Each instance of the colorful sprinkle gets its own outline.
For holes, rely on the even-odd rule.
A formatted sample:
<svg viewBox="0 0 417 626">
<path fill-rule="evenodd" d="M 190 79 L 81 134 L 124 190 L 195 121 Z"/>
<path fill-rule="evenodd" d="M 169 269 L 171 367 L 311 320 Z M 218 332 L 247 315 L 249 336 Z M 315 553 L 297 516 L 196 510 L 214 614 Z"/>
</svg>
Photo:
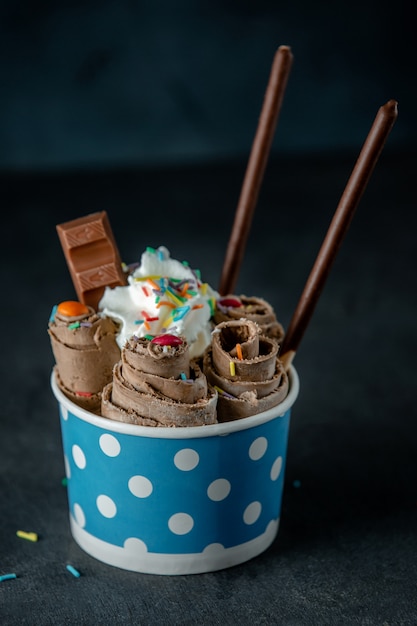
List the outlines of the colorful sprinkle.
<svg viewBox="0 0 417 626">
<path fill-rule="evenodd" d="M 81 575 L 79 571 L 75 569 L 72 565 L 68 564 L 67 563 L 66 568 L 74 577 L 79 578 Z"/>
<path fill-rule="evenodd" d="M 146 297 L 149 297 L 150 293 L 148 287 L 144 286 L 142 286 L 142 290 Z"/>
<path fill-rule="evenodd" d="M 0 575 L 0 582 L 7 581 L 7 580 L 16 579 L 17 577 L 18 576 L 14 573 L 10 573 L 8 574 Z"/>
<path fill-rule="evenodd" d="M 192 308 L 192 310 L 196 310 L 199 309 L 204 308 L 204 305 L 202 304 L 195 304 Z"/>
<path fill-rule="evenodd" d="M 156 251 L 155 248 L 148 246 L 146 247 L 146 251 L 150 253 L 155 254 Z"/>
<path fill-rule="evenodd" d="M 73 330 L 74 330 L 80 327 L 80 322 L 78 321 L 73 323 L 72 323 L 68 325 L 68 329 Z"/>
<path fill-rule="evenodd" d="M 243 356 L 242 351 L 241 344 L 237 343 L 236 346 L 236 352 L 239 360 L 243 360 Z"/>
<path fill-rule="evenodd" d="M 66 487 L 68 485 L 68 481 L 67 477 L 63 477 L 65 478 L 62 478 L 61 482 L 62 486 Z"/>
<path fill-rule="evenodd" d="M 235 363 L 232 361 L 229 362 L 230 374 L 231 376 L 235 376 Z"/>
<path fill-rule="evenodd" d="M 53 322 L 55 320 L 55 316 L 58 308 L 58 305 L 54 305 L 52 309 L 51 314 L 49 320 L 49 322 Z"/>
<path fill-rule="evenodd" d="M 159 308 L 163 306 L 167 306 L 173 309 L 176 308 L 175 304 L 166 300 L 162 300 L 158 302 L 157 307 L 158 308 Z"/>
<path fill-rule="evenodd" d="M 174 303 L 178 306 L 182 306 L 185 299 L 178 296 L 176 294 L 173 288 L 169 287 L 168 287 L 166 291 L 166 295 L 173 300 Z"/>
<path fill-rule="evenodd" d="M 147 281 L 153 288 L 159 292 L 160 290 L 160 285 L 158 285 L 155 281 L 155 280 L 148 276 Z"/>
<path fill-rule="evenodd" d="M 83 397 L 92 397 L 93 395 L 93 393 L 89 392 L 77 391 L 74 393 L 78 396 Z"/>
<path fill-rule="evenodd" d="M 172 315 L 173 317 L 173 321 L 178 321 L 184 317 L 190 311 L 190 307 L 187 305 L 178 308 L 174 311 Z"/>
<path fill-rule="evenodd" d="M 64 301 L 59 304 L 57 308 L 58 313 L 65 316 L 70 317 L 74 317 L 90 313 L 88 307 L 84 304 L 78 301 Z"/>
<path fill-rule="evenodd" d="M 214 387 L 220 395 L 221 395 L 230 399 L 236 399 L 235 396 L 232 395 L 225 391 L 219 387 L 218 386 L 214 386 Z"/>
<path fill-rule="evenodd" d="M 34 542 L 38 542 L 38 537 L 37 533 L 33 532 L 27 532 L 20 530 L 19 529 L 16 533 L 17 536 L 24 539 Z"/>
<path fill-rule="evenodd" d="M 180 376 L 182 380 L 185 380 L 183 381 L 187 380 L 186 374 L 183 372 L 181 372 Z"/>
</svg>

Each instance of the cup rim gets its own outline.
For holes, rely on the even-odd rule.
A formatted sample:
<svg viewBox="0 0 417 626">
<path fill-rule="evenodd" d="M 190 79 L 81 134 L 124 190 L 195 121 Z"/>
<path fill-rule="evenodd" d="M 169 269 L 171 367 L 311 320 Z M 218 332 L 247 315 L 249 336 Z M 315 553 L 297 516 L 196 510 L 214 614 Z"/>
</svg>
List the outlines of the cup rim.
<svg viewBox="0 0 417 626">
<path fill-rule="evenodd" d="M 134 436 L 163 439 L 190 439 L 225 435 L 255 427 L 271 420 L 277 417 L 281 417 L 292 407 L 298 396 L 300 384 L 298 374 L 292 364 L 288 373 L 289 377 L 289 393 L 283 402 L 272 408 L 252 416 L 228 422 L 207 425 L 184 427 L 155 427 L 124 423 L 94 414 L 78 406 L 65 396 L 56 383 L 54 371 L 52 370 L 50 382 L 53 393 L 58 402 L 69 412 L 84 421 L 105 430 Z"/>
</svg>

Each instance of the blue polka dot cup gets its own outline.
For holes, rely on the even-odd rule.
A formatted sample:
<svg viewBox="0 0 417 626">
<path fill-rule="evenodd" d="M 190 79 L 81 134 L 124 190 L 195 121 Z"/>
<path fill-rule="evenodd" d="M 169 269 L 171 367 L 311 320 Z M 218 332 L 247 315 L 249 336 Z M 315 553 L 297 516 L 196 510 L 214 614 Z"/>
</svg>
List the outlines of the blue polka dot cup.
<svg viewBox="0 0 417 626">
<path fill-rule="evenodd" d="M 279 525 L 291 408 L 299 393 L 299 380 L 295 369 L 290 367 L 290 391 L 284 402 L 274 408 L 254 416 L 226 423 L 195 427 L 157 428 L 120 423 L 93 414 L 77 406 L 64 396 L 51 376 L 52 390 L 59 404 L 65 468 L 67 479 L 71 535 L 82 549 L 100 561 L 123 569 L 145 573 L 169 575 L 203 573 L 231 567 L 255 557 L 267 549 L 275 539 Z"/>
</svg>

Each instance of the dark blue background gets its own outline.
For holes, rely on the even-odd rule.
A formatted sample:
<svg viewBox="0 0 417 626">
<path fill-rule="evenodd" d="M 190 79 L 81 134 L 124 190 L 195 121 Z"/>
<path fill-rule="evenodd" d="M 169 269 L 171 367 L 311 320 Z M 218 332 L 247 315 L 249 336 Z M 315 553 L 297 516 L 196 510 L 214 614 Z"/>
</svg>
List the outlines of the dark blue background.
<svg viewBox="0 0 417 626">
<path fill-rule="evenodd" d="M 8 0 L 0 3 L 0 169 L 37 169 L 179 163 L 247 157 L 253 139 L 274 52 L 281 43 L 292 47 L 294 61 L 272 149 L 279 154 L 350 150 L 359 151 L 379 107 L 392 97 L 399 101 L 399 118 L 389 142 L 390 149 L 406 150 L 417 144 L 416 33 L 410 1 L 382 2 L 337 2 L 220 0 L 143 2 L 123 0 L 57 1 Z"/>
</svg>

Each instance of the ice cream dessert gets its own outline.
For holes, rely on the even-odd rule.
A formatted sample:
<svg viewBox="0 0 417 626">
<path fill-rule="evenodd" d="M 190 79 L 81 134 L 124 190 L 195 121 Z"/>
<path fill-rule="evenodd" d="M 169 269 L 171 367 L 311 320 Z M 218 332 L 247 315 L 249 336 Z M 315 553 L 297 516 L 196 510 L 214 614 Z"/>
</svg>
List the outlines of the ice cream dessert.
<svg viewBox="0 0 417 626">
<path fill-rule="evenodd" d="M 188 263 L 171 259 L 168 249 L 162 246 L 156 249 L 148 247 L 142 255 L 140 264 L 128 275 L 128 286 L 107 287 L 99 303 L 99 309 L 102 315 L 113 319 L 121 325 L 117 338 L 119 347 L 123 348 L 125 342 L 133 336 L 140 337 L 169 333 L 184 336 L 188 344 L 191 358 L 200 357 L 211 341 L 212 317 L 216 299 L 218 295 L 208 284 L 202 281 L 199 271 L 191 269 Z"/>
<path fill-rule="evenodd" d="M 216 423 L 217 392 L 209 386 L 197 360 L 191 359 L 189 346 L 185 337 L 166 333 L 157 336 L 133 337 L 126 341 L 121 353 L 122 357 L 115 367 L 113 373 L 113 381 L 104 388 L 101 413 L 104 417 L 128 423 L 149 426 L 198 426 Z"/>
<path fill-rule="evenodd" d="M 202 280 L 199 271 L 191 269 L 188 263 L 172 259 L 166 247 L 148 248 L 142 253 L 140 263 L 125 270 L 127 285 L 114 287 L 106 286 L 97 311 L 82 302 L 63 302 L 54 310 L 48 327 L 56 363 L 55 371 L 58 384 L 64 393 L 78 405 L 107 418 L 128 423 L 151 426 L 198 426 L 237 419 L 261 412 L 282 401 L 288 392 L 288 379 L 277 357 L 283 330 L 271 306 L 262 298 L 232 295 L 220 298 L 218 293 Z"/>
<path fill-rule="evenodd" d="M 101 395 L 103 388 L 112 378 L 113 365 L 120 359 L 120 350 L 116 340 L 118 325 L 111 319 L 98 315 L 93 308 L 77 301 L 66 301 L 54 306 L 49 320 L 48 331 L 55 360 L 55 373 L 57 384 L 64 394 L 76 404 L 94 413 L 99 413 L 101 406 Z"/>
<path fill-rule="evenodd" d="M 288 378 L 283 366 L 278 357 L 278 344 L 276 340 L 261 334 L 263 330 L 254 322 L 247 319 L 222 322 L 217 325 L 212 334 L 212 346 L 205 351 L 203 369 L 209 382 L 218 392 L 217 418 L 219 422 L 231 421 L 260 413 L 277 405 L 284 400 L 288 392 Z"/>
<path fill-rule="evenodd" d="M 244 318 L 257 323 L 261 330 L 263 335 L 274 338 L 281 344 L 284 336 L 284 330 L 282 326 L 278 321 L 273 307 L 263 299 L 258 297 L 242 295 L 238 296 L 234 295 L 225 295 L 227 296 L 217 298 L 213 320 L 215 324 L 226 321 L 237 320 Z"/>
</svg>

